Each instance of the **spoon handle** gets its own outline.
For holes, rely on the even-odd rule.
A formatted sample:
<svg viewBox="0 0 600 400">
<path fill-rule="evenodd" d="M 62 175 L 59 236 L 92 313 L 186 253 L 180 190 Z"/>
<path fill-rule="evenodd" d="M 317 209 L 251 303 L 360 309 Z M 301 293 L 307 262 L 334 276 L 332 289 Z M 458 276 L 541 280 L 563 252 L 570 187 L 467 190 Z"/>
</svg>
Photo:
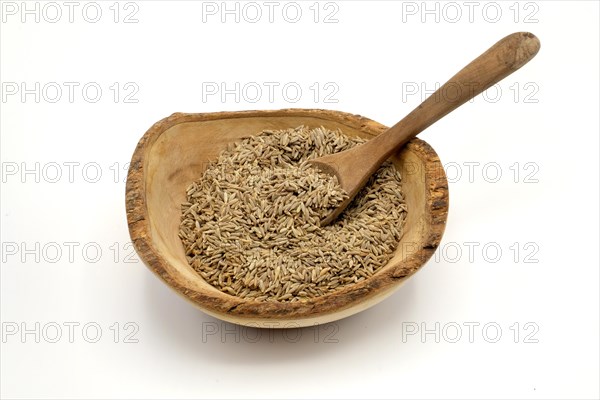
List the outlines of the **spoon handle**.
<svg viewBox="0 0 600 400">
<path fill-rule="evenodd" d="M 378 147 L 383 148 L 380 160 L 384 160 L 402 145 L 447 114 L 520 68 L 533 58 L 539 50 L 540 43 L 537 37 L 531 33 L 525 32 L 517 32 L 503 38 L 461 70 L 403 119 L 383 134 L 372 140 Z"/>
</svg>

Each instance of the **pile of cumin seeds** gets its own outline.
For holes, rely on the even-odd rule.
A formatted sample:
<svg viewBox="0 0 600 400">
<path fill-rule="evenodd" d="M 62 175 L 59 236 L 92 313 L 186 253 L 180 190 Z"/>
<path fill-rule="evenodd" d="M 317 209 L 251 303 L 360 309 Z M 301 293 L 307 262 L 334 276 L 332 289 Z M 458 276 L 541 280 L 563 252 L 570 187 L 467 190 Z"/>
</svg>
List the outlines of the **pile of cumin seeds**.
<svg viewBox="0 0 600 400">
<path fill-rule="evenodd" d="M 348 196 L 335 179 L 306 163 L 311 159 L 349 149 L 366 141 L 360 138 L 350 138 L 338 131 L 300 126 L 294 129 L 263 132 L 230 145 L 187 190 L 187 202 L 183 203 L 179 235 L 189 263 L 209 284 L 228 294 L 258 301 L 300 301 L 332 292 L 368 278 L 389 261 L 401 236 L 407 210 L 401 188 L 401 176 L 389 161 L 383 164 L 342 215 L 331 225 L 320 227 L 320 220 Z"/>
</svg>

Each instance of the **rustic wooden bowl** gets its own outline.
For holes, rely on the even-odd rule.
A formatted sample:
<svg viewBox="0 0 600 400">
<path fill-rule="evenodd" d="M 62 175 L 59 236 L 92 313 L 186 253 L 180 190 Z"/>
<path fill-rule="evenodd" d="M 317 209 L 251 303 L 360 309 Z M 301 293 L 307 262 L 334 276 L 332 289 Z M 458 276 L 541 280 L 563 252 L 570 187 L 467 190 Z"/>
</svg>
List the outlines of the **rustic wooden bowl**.
<svg viewBox="0 0 600 400">
<path fill-rule="evenodd" d="M 249 326 L 283 328 L 306 326 L 333 321 L 364 310 L 387 297 L 430 258 L 439 244 L 445 227 L 448 208 L 448 194 L 447 181 L 437 154 L 427 143 L 419 139 L 413 139 L 392 159 L 401 172 L 408 211 L 404 234 L 392 259 L 371 278 L 333 293 L 303 302 L 287 303 L 250 301 L 226 294 L 210 286 L 188 264 L 178 235 L 181 203 L 185 201 L 186 187 L 200 177 L 209 160 L 213 160 L 228 143 L 266 129 L 280 129 L 305 125 L 310 127 L 321 126 L 331 129 L 339 128 L 347 135 L 370 138 L 386 130 L 385 126 L 361 116 L 334 111 L 306 109 L 286 109 L 282 110 L 187 114 L 177 113 L 154 124 L 140 140 L 132 157 L 126 187 L 126 206 L 130 236 L 140 257 L 149 268 L 178 293 L 208 314 L 223 320 Z"/>
</svg>

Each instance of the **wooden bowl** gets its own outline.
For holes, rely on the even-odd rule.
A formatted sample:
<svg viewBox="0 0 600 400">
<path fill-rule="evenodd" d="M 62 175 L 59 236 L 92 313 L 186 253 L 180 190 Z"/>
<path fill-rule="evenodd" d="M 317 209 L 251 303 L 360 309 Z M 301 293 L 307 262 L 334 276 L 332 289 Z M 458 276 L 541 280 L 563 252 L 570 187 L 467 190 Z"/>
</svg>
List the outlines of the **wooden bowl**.
<svg viewBox="0 0 600 400">
<path fill-rule="evenodd" d="M 186 187 L 200 177 L 208 162 L 216 158 L 229 142 L 268 129 L 280 129 L 305 125 L 310 127 L 323 126 L 329 129 L 340 128 L 346 135 L 370 138 L 388 129 L 381 124 L 360 116 L 335 111 L 306 109 L 287 109 L 283 110 L 186 114 L 176 113 L 154 124 L 140 140 L 132 157 L 126 187 L 126 207 L 130 236 L 140 257 L 147 266 L 167 284 L 206 313 L 223 320 L 248 326 L 282 328 L 306 326 L 333 321 L 364 310 L 387 297 L 422 266 L 432 255 L 439 244 L 445 227 L 448 208 L 448 194 L 447 181 L 437 154 L 427 143 L 415 138 L 391 159 L 401 172 L 408 211 L 404 234 L 391 261 L 370 278 L 330 294 L 300 302 L 288 303 L 251 301 L 226 294 L 207 284 L 188 264 L 178 235 L 181 203 L 185 201 Z"/>
</svg>

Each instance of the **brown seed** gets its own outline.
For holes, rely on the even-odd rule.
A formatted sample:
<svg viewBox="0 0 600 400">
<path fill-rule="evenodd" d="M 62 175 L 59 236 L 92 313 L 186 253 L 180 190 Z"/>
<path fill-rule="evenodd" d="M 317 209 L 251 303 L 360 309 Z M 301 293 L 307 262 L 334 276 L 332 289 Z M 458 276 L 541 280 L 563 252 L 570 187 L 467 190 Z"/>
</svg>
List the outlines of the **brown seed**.
<svg viewBox="0 0 600 400">
<path fill-rule="evenodd" d="M 231 144 L 208 166 L 199 180 L 188 186 L 186 202 L 182 203 L 179 235 L 191 266 L 209 283 L 224 292 L 238 297 L 260 301 L 297 301 L 326 294 L 368 278 L 389 261 L 401 236 L 407 210 L 402 193 L 400 173 L 388 162 L 381 167 L 341 217 L 332 225 L 320 228 L 320 220 L 347 197 L 335 179 L 311 167 L 306 161 L 320 156 L 346 150 L 365 141 L 359 138 L 350 138 L 322 127 L 311 129 L 302 126 L 294 129 L 266 131 Z"/>
</svg>

